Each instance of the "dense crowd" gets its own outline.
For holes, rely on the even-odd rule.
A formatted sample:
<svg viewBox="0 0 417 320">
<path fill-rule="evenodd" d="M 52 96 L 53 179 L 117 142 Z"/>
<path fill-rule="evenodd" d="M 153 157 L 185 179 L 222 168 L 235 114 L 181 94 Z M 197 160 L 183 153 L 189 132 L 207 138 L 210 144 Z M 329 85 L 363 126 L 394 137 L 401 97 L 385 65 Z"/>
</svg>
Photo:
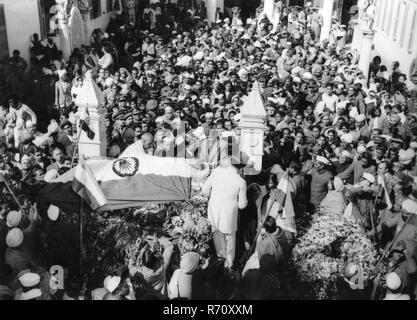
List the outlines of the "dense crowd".
<svg viewBox="0 0 417 320">
<path fill-rule="evenodd" d="M 42 212 L 36 205 L 37 193 L 47 183 L 71 169 L 77 150 L 77 108 L 75 101 L 87 71 L 91 70 L 95 81 L 106 97 L 103 106 L 107 130 L 108 157 L 116 158 L 131 144 L 140 141 L 145 153 L 163 157 L 183 143 L 188 157 L 195 157 L 202 143 L 210 150 L 217 147 L 218 138 L 240 140 L 240 107 L 256 84 L 264 98 L 266 113 L 263 163 L 261 175 L 242 178 L 237 167 L 208 153 L 201 159 L 215 168 L 203 189 L 210 195 L 208 214 L 214 228 L 213 241 L 218 256 L 226 268 L 237 268 L 248 259 L 244 272 L 234 291 L 234 297 L 253 299 L 271 299 L 286 298 L 285 275 L 292 247 L 297 240 L 296 224 L 324 207 L 332 211 L 341 210 L 348 220 L 361 225 L 382 250 L 389 244 L 411 214 L 417 213 L 417 90 L 407 87 L 407 76 L 397 61 L 390 66 L 383 65 L 380 57 L 375 57 L 365 75 L 358 67 L 359 53 L 348 49 L 346 27 L 334 22 L 329 39 L 319 42 L 323 20 L 317 8 L 309 6 L 287 8 L 279 0 L 273 22 L 259 8 L 253 17 L 243 22 L 237 7 L 224 12 L 217 10 L 215 24 L 208 23 L 206 5 L 192 6 L 184 1 L 148 4 L 139 17 L 112 17 L 106 30 L 94 30 L 89 45 L 74 49 L 70 58 L 66 61 L 54 42 L 55 33 L 42 42 L 35 33 L 31 42 L 29 64 L 17 51 L 0 62 L 0 177 L 8 183 L 2 184 L 0 203 L 0 299 L 93 299 L 138 299 L 146 297 L 145 287 L 150 298 L 198 298 L 197 282 L 192 276 L 199 266 L 198 253 L 182 255 L 180 266 L 169 280 L 166 274 L 173 246 L 166 238 L 160 241 L 164 248 L 162 257 L 154 255 L 152 249 L 145 252 L 141 269 L 130 268 L 130 275 L 108 275 L 102 287 L 86 294 L 78 260 L 86 254 L 79 240 L 79 230 L 72 217 L 53 206 Z M 414 299 L 416 295 L 416 240 L 411 232 L 390 251 L 390 271 L 386 279 L 387 290 L 377 295 L 379 277 L 361 290 L 352 290 L 348 282 L 358 273 L 356 265 L 348 264 L 340 286 L 340 298 L 372 298 L 396 299 Z M 278 201 L 277 186 L 287 173 L 291 179 L 295 217 L 283 217 Z M 65 290 L 51 291 L 47 269 L 53 265 L 65 266 Z M 257 256 L 247 257 L 253 244 Z M 186 135 L 180 139 L 179 128 L 185 128 Z M 263 228 L 256 239 L 258 228 L 263 221 Z"/>
</svg>

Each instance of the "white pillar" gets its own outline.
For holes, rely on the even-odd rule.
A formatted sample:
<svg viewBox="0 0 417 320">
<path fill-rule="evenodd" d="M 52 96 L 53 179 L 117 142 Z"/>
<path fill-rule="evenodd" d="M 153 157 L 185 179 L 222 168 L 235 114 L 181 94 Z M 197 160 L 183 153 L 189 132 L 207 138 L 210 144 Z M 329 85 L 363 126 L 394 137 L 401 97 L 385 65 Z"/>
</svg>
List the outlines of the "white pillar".
<svg viewBox="0 0 417 320">
<path fill-rule="evenodd" d="M 224 9 L 224 0 L 206 0 L 207 16 L 207 18 L 210 23 L 215 22 L 215 15 L 217 7 L 221 7 L 220 8 L 223 13 Z"/>
<path fill-rule="evenodd" d="M 321 10 L 321 13 L 323 17 L 323 25 L 321 31 L 320 42 L 321 42 L 326 39 L 329 39 L 331 28 L 333 12 L 333 8 L 334 2 L 333 0 L 323 0 L 323 6 Z"/>
<path fill-rule="evenodd" d="M 363 34 L 361 30 L 359 22 L 355 22 L 354 27 L 353 37 L 351 46 L 352 50 L 356 50 L 359 52 L 360 52 L 362 41 Z"/>
<path fill-rule="evenodd" d="M 372 55 L 372 49 L 374 36 L 370 34 L 366 34 L 368 35 L 363 35 L 362 39 L 362 43 L 360 53 L 359 68 L 364 74 L 366 78 L 368 77 L 369 67 L 371 61 Z"/>
<path fill-rule="evenodd" d="M 94 138 L 90 140 L 86 133 L 82 130 L 80 137 L 78 146 L 80 155 L 83 155 L 87 158 L 96 156 L 105 157 L 107 156 L 107 143 L 105 119 L 105 114 L 102 108 L 102 104 L 104 100 L 104 95 L 92 78 L 91 72 L 89 70 L 86 74 L 82 89 L 77 96 L 75 103 L 78 107 L 77 118 L 77 124 L 83 115 L 86 108 L 88 108 L 89 116 L 88 124 L 90 128 L 95 134 Z M 77 129 L 81 131 L 81 128 Z"/>
<path fill-rule="evenodd" d="M 267 14 L 267 16 L 271 23 L 274 21 L 275 1 L 273 0 L 264 0 L 264 10 L 263 12 Z"/>
<path fill-rule="evenodd" d="M 264 123 L 266 115 L 264 102 L 257 82 L 255 82 L 253 86 L 252 90 L 246 98 L 242 107 L 241 108 L 241 119 L 239 123 L 239 128 L 241 128 L 240 143 L 240 151 L 246 154 L 253 163 L 253 167 L 245 167 L 244 172 L 245 175 L 258 175 L 262 170 L 263 146 L 264 134 L 265 128 Z"/>
</svg>

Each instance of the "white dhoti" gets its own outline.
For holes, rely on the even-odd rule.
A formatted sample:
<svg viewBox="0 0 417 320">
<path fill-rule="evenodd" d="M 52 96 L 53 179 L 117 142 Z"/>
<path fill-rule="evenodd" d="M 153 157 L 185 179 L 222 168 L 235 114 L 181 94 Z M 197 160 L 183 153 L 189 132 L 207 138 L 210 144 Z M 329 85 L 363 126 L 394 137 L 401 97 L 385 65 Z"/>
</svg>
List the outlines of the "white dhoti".
<svg viewBox="0 0 417 320">
<path fill-rule="evenodd" d="M 235 256 L 236 242 L 236 234 L 235 232 L 231 234 L 225 234 L 218 230 L 216 230 L 213 234 L 213 240 L 216 251 L 218 257 L 223 258 L 225 258 L 228 263 L 228 267 L 232 267 Z"/>
</svg>

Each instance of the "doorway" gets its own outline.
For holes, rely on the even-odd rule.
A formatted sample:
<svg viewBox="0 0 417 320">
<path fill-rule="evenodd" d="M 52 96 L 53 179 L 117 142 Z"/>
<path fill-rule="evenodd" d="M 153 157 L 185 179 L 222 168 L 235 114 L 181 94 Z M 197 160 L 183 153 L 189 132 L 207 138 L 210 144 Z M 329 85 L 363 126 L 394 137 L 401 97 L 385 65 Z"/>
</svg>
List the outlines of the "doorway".
<svg viewBox="0 0 417 320">
<path fill-rule="evenodd" d="M 8 39 L 7 36 L 7 29 L 5 15 L 4 4 L 0 4 L 0 60 L 2 60 L 6 57 L 9 57 Z"/>
<path fill-rule="evenodd" d="M 41 39 L 45 39 L 48 35 L 50 32 L 50 21 L 51 17 L 56 13 L 52 10 L 55 5 L 55 0 L 38 0 L 38 4 L 40 20 L 40 28 L 41 32 L 40 37 Z"/>
</svg>

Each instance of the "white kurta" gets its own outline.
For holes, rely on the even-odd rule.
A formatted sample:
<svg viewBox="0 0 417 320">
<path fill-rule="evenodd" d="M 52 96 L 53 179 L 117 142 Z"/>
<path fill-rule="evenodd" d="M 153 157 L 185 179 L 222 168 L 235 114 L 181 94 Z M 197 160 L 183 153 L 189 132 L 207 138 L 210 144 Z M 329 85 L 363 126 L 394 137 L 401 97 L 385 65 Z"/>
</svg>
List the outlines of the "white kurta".
<svg viewBox="0 0 417 320">
<path fill-rule="evenodd" d="M 210 192 L 210 198 L 208 206 L 208 218 L 212 226 L 214 231 L 218 230 L 225 234 L 231 234 L 237 231 L 237 227 L 238 209 L 242 209 L 246 207 L 247 203 L 246 190 L 246 183 L 244 179 L 240 177 L 237 171 L 234 167 L 231 166 L 226 168 L 222 167 L 216 168 L 209 177 L 202 189 L 204 193 L 209 194 Z"/>
</svg>

